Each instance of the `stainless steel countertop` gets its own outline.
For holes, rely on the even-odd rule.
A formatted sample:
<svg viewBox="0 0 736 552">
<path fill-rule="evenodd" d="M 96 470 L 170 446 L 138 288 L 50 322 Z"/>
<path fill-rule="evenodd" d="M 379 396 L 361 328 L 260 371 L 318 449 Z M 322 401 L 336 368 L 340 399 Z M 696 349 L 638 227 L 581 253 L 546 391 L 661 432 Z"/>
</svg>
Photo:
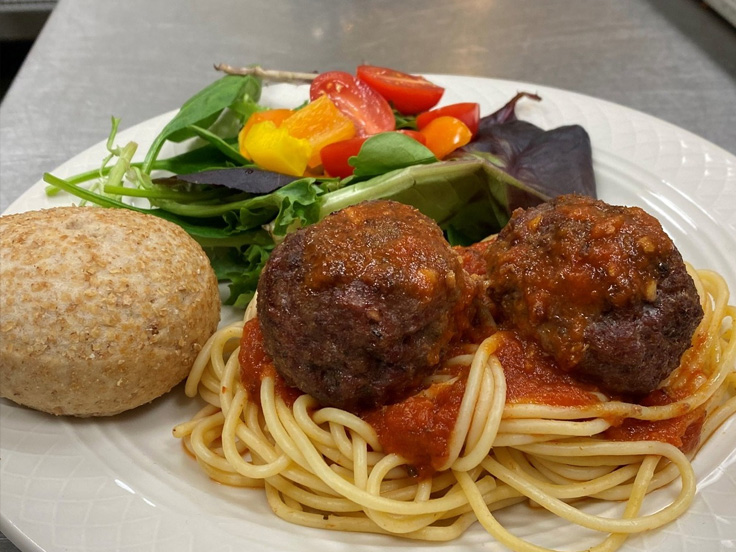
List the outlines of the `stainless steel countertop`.
<svg viewBox="0 0 736 552">
<path fill-rule="evenodd" d="M 128 0 L 122 3 L 91 0 L 60 0 L 0 107 L 0 211 L 4 209 L 49 170 L 107 136 L 111 114 L 122 118 L 122 129 L 179 106 L 188 96 L 216 78 L 212 63 L 252 64 L 287 70 L 352 70 L 362 61 L 412 72 L 462 74 L 525 81 L 580 92 L 640 110 L 684 128 L 731 152 L 736 150 L 736 30 L 699 1 L 691 0 L 568 0 L 541 2 L 533 0 L 413 0 L 398 2 L 391 0 L 272 0 L 268 3 L 251 0 Z M 0 539 L 0 552 L 17 549 L 5 539 Z"/>
</svg>

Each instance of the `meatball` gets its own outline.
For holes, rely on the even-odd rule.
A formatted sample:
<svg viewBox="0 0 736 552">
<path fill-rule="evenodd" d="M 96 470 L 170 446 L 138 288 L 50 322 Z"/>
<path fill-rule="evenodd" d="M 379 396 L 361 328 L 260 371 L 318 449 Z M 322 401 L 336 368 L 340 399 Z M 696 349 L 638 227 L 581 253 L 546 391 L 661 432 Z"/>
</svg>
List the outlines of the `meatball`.
<svg viewBox="0 0 736 552">
<path fill-rule="evenodd" d="M 187 375 L 206 340 L 218 328 L 220 303 L 216 277 L 201 246 L 179 227 L 160 218 L 124 209 L 107 209 L 92 207 L 63 207 L 0 217 L 0 395 L 26 406 L 57 415 L 92 416 L 112 415 L 147 403 L 169 391 Z"/>
<path fill-rule="evenodd" d="M 436 223 L 412 207 L 395 202 L 378 200 L 348 207 L 290 235 L 274 250 L 261 275 L 258 286 L 257 311 L 266 350 L 273 360 L 276 370 L 288 383 L 313 396 L 323 405 L 358 411 L 400 400 L 434 370 L 453 336 L 457 333 L 456 317 L 468 300 L 471 281 L 463 271 L 460 258 L 450 247 Z"/>
<path fill-rule="evenodd" d="M 583 196 L 569 195 L 524 211 L 517 210 L 489 248 L 487 255 L 488 291 L 498 321 L 537 341 L 561 368 L 614 394 L 641 394 L 651 391 L 678 366 L 683 352 L 690 346 L 693 333 L 703 316 L 698 294 L 680 254 L 657 220 L 641 209 L 615 206 Z"/>
</svg>

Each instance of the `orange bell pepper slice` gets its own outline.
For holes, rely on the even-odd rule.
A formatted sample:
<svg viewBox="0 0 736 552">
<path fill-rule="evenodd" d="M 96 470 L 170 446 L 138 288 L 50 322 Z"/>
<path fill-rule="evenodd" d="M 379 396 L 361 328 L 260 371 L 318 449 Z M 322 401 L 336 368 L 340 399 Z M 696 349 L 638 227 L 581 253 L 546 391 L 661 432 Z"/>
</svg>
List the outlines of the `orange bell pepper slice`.
<svg viewBox="0 0 736 552">
<path fill-rule="evenodd" d="M 355 137 L 356 131 L 353 122 L 341 112 L 338 109 L 329 97 L 323 95 L 298 110 L 282 122 L 281 128 L 286 129 L 292 137 L 308 140 L 312 146 L 312 154 L 308 162 L 309 168 L 313 168 L 321 164 L 320 152 L 323 147 L 329 144 Z"/>
<path fill-rule="evenodd" d="M 463 146 L 470 142 L 472 138 L 472 133 L 466 124 L 454 117 L 448 116 L 441 116 L 431 121 L 419 131 L 426 139 L 426 147 L 431 150 L 438 159 L 442 159 L 458 148 Z"/>
</svg>

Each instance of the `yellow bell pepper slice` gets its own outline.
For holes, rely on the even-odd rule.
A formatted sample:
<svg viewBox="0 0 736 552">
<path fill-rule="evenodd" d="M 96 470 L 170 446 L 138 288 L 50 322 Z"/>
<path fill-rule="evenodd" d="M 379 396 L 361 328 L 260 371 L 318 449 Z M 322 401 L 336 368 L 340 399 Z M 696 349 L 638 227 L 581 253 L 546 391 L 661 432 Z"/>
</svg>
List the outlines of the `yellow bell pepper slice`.
<svg viewBox="0 0 736 552">
<path fill-rule="evenodd" d="M 243 143 L 246 150 L 250 155 L 252 160 L 261 168 L 293 176 L 302 176 L 306 169 L 308 160 L 312 157 L 313 148 L 308 140 L 294 137 L 284 127 L 277 127 L 275 123 L 267 120 L 253 125 L 245 137 Z"/>
<path fill-rule="evenodd" d="M 283 121 L 280 128 L 285 129 L 294 137 L 308 140 L 312 146 L 312 153 L 307 165 L 311 168 L 321 165 L 320 152 L 325 145 L 355 137 L 356 132 L 355 127 L 352 121 L 342 113 L 326 95 L 322 95 L 294 113 Z"/>
<path fill-rule="evenodd" d="M 269 120 L 273 122 L 277 127 L 280 126 L 283 121 L 294 113 L 294 111 L 289 109 L 271 109 L 269 110 L 253 113 L 247 120 L 245 124 L 238 134 L 238 138 L 239 150 L 241 154 L 248 159 L 252 159 L 244 144 L 245 138 L 254 124 Z"/>
</svg>

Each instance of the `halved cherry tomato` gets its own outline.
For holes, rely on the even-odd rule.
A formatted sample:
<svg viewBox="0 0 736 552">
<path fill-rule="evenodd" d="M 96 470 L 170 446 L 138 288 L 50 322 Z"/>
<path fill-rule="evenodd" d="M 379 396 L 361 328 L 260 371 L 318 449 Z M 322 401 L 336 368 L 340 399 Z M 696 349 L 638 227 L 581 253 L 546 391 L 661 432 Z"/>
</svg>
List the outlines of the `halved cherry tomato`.
<svg viewBox="0 0 736 552">
<path fill-rule="evenodd" d="M 350 157 L 358 155 L 363 144 L 369 137 L 358 137 L 333 143 L 323 147 L 320 153 L 323 167 L 325 171 L 329 176 L 343 178 L 352 175 L 354 171 L 354 167 L 350 165 L 348 161 Z M 411 137 L 426 146 L 426 138 L 419 131 L 401 129 L 396 131 Z"/>
<path fill-rule="evenodd" d="M 410 137 L 421 143 L 422 145 L 426 145 L 426 138 L 421 132 L 409 129 L 401 129 L 397 131 Z"/>
<path fill-rule="evenodd" d="M 426 145 L 435 155 L 438 159 L 442 159 L 454 150 L 467 144 L 471 140 L 472 135 L 466 124 L 456 118 L 448 116 L 442 116 L 431 121 L 420 131 L 426 138 Z"/>
<path fill-rule="evenodd" d="M 451 116 L 463 121 L 474 136 L 477 133 L 480 119 L 480 107 L 478 103 L 470 102 L 464 103 L 458 103 L 445 106 L 421 113 L 417 116 L 416 121 L 417 127 L 420 131 L 431 121 L 442 116 Z"/>
<path fill-rule="evenodd" d="M 365 137 L 357 137 L 351 139 L 333 143 L 326 146 L 320 152 L 322 164 L 325 171 L 328 175 L 334 177 L 345 178 L 353 174 L 354 168 L 348 162 L 349 158 L 358 154 L 363 144 L 369 138 Z"/>
<path fill-rule="evenodd" d="M 423 77 L 409 74 L 387 68 L 367 65 L 362 65 L 357 67 L 357 76 L 380 94 L 387 100 L 402 114 L 416 114 L 430 109 L 438 103 L 444 92 L 443 88 L 432 83 Z"/>
<path fill-rule="evenodd" d="M 358 136 L 365 136 L 382 132 L 395 130 L 395 120 L 392 109 L 386 100 L 378 93 L 363 82 L 348 73 L 340 71 L 330 71 L 319 75 L 314 79 L 310 87 L 310 98 L 313 102 L 322 95 L 327 95 L 341 112 L 353 121 Z"/>
</svg>

